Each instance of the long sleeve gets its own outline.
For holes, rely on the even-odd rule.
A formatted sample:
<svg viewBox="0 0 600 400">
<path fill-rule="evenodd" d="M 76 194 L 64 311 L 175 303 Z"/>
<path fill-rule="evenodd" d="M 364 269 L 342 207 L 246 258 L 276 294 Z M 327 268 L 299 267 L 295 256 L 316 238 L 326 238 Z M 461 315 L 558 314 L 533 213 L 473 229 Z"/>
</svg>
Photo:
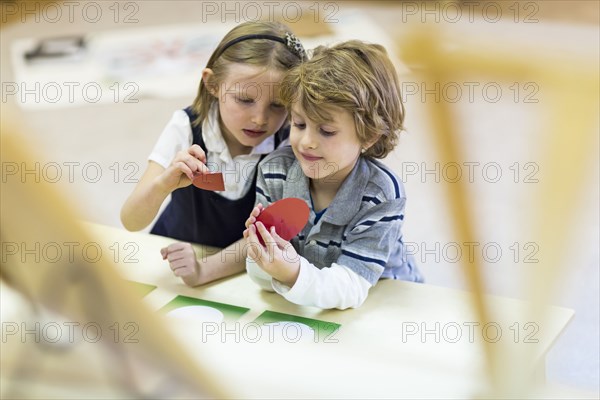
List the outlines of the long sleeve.
<svg viewBox="0 0 600 400">
<path fill-rule="evenodd" d="M 402 241 L 402 229 L 406 198 L 401 181 L 383 164 L 361 158 L 338 191 L 335 198 L 319 220 L 311 209 L 308 223 L 300 233 L 290 241 L 301 258 L 299 277 L 291 288 L 275 280 L 270 281 L 274 290 L 289 301 L 297 304 L 314 306 L 325 309 L 335 308 L 342 309 L 359 307 L 365 300 L 371 288 L 382 278 L 402 279 L 410 281 L 423 281 Z M 311 206 L 309 181 L 290 148 L 281 148 L 272 153 L 261 163 L 257 180 L 256 202 L 267 205 L 283 198 L 295 197 L 306 201 Z"/>
<path fill-rule="evenodd" d="M 360 306 L 366 299 L 371 285 L 368 281 L 344 266 L 333 263 L 330 268 L 318 269 L 302 256 L 299 276 L 294 286 L 290 288 L 275 280 L 271 281 L 275 291 L 294 304 L 314 306 L 325 309 L 335 308 L 340 309 L 355 308 Z"/>
</svg>

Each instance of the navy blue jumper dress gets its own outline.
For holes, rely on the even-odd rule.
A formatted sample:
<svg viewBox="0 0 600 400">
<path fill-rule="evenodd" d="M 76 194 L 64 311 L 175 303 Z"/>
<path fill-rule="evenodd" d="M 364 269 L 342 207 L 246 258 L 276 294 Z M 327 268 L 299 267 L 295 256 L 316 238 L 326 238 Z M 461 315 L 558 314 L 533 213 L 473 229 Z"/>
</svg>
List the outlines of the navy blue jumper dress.
<svg viewBox="0 0 600 400">
<path fill-rule="evenodd" d="M 173 238 L 181 241 L 190 242 L 216 247 L 223 248 L 242 238 L 245 222 L 254 206 L 256 194 L 255 193 L 258 168 L 255 168 L 250 189 L 244 196 L 236 200 L 230 200 L 214 192 L 200 189 L 192 185 L 172 191 L 171 200 L 153 227 L 150 233 Z M 192 125 L 193 144 L 197 144 L 207 153 L 206 146 L 202 138 L 201 127 Z M 281 142 L 289 137 L 289 127 L 284 127 L 274 134 L 275 148 L 277 148 Z M 197 118 L 189 106 L 185 111 L 189 117 L 191 122 Z"/>
</svg>

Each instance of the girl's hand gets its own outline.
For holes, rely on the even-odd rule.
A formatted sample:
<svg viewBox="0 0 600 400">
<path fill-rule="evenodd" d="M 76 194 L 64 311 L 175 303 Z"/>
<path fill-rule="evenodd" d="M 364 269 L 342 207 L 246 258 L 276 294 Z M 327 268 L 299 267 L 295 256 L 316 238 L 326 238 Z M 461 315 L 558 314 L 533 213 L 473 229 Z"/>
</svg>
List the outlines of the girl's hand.
<svg viewBox="0 0 600 400">
<path fill-rule="evenodd" d="M 267 273 L 277 280 L 290 287 L 294 285 L 299 274 L 300 268 L 300 258 L 291 243 L 281 238 L 277 233 L 273 226 L 270 233 L 260 221 L 249 226 L 247 230 L 247 254 L 253 260 Z M 257 234 L 260 234 L 266 246 L 260 244 Z"/>
<path fill-rule="evenodd" d="M 174 243 L 160 250 L 163 260 L 168 260 L 169 265 L 175 276 L 181 277 L 185 283 L 191 286 L 195 286 L 199 280 L 200 274 L 200 266 L 197 260 L 195 252 L 190 243 Z"/>
<path fill-rule="evenodd" d="M 176 189 L 188 186 L 192 183 L 194 177 L 200 174 L 210 172 L 206 165 L 206 154 L 199 145 L 195 144 L 185 151 L 179 151 L 174 158 L 170 165 L 159 177 L 159 181 L 162 187 L 169 193 Z"/>
<path fill-rule="evenodd" d="M 246 220 L 245 225 L 246 229 L 243 233 L 243 237 L 247 239 L 248 237 L 248 229 L 251 225 L 255 223 L 258 216 L 263 211 L 264 207 L 262 204 L 258 204 L 258 205 L 254 207 L 248 219 Z"/>
</svg>

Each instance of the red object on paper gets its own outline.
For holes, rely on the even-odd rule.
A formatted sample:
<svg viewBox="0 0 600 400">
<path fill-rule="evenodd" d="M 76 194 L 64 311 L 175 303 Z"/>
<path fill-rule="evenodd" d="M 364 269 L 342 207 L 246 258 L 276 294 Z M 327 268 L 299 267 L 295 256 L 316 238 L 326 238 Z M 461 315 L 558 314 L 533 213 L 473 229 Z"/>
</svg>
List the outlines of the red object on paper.
<svg viewBox="0 0 600 400">
<path fill-rule="evenodd" d="M 204 190 L 215 191 L 224 191 L 225 189 L 223 177 L 223 173 L 217 172 L 215 173 L 206 173 L 197 175 L 193 180 L 193 185 L 199 188 Z"/>
<path fill-rule="evenodd" d="M 285 240 L 288 241 L 297 235 L 303 229 L 307 222 L 309 217 L 309 208 L 305 201 L 298 198 L 287 198 L 275 202 L 263 210 L 255 220 L 262 222 L 269 231 L 274 225 L 277 234 Z M 262 245 L 264 245 L 261 235 L 257 232 L 258 238 Z"/>
</svg>

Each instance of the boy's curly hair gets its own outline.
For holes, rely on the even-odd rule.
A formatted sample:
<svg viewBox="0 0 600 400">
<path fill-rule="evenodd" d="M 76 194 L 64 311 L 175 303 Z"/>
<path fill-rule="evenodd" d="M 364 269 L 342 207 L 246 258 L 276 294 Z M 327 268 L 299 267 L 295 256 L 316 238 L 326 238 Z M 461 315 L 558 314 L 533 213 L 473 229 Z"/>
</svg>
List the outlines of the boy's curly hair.
<svg viewBox="0 0 600 400">
<path fill-rule="evenodd" d="M 351 40 L 329 47 L 320 46 L 315 49 L 311 59 L 291 69 L 281 83 L 280 92 L 281 99 L 289 111 L 297 101 L 308 118 L 318 123 L 331 122 L 331 106 L 342 108 L 353 115 L 356 131 L 362 145 L 373 143 L 362 155 L 375 158 L 383 158 L 393 150 L 398 141 L 398 134 L 402 131 L 405 112 L 396 71 L 383 46 L 355 40 Z"/>
</svg>

